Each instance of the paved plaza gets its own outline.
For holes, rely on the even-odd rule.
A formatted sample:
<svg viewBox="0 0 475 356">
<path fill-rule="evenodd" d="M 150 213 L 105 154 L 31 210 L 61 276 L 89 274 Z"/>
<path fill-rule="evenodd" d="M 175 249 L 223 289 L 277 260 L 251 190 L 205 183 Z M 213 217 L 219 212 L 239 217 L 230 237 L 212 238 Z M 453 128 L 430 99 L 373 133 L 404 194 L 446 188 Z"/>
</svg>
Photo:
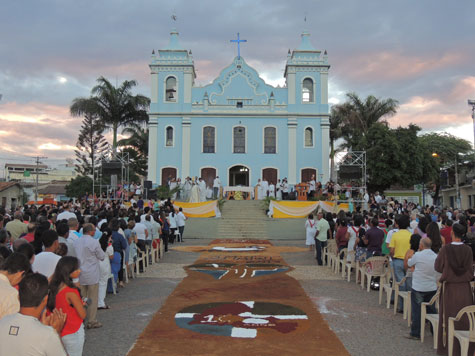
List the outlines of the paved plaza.
<svg viewBox="0 0 475 356">
<path fill-rule="evenodd" d="M 435 355 L 432 345 L 432 337 L 428 335 L 424 344 L 403 338 L 410 331 L 401 314 L 393 315 L 392 310 L 378 304 L 378 293 L 374 291 L 368 293 L 353 281 L 349 283 L 333 273 L 326 267 L 317 267 L 312 252 L 281 253 L 285 261 L 294 268 L 289 274 L 299 282 L 323 317 L 351 355 Z M 108 300 L 111 310 L 99 311 L 98 320 L 104 324 L 104 328 L 87 331 L 84 355 L 113 356 L 126 355 L 133 346 L 137 338 L 162 306 L 167 298 L 187 274 L 183 267 L 191 264 L 198 258 L 199 253 L 176 251 L 172 248 L 159 263 L 152 266 L 138 278 L 130 280 L 129 284 L 116 295 L 109 295 Z M 218 219 L 190 220 L 187 227 L 189 237 L 179 246 L 203 246 L 209 244 L 215 236 L 208 235 L 209 239 L 194 238 L 190 232 L 194 231 L 193 223 L 199 226 L 216 224 Z M 285 246 L 304 247 L 304 231 L 302 227 L 300 240 L 279 238 L 273 240 L 270 235 L 268 239 L 276 246 Z M 295 237 L 294 230 L 298 223 L 292 220 L 287 225 L 290 229 L 289 234 Z M 280 228 L 282 233 L 283 221 L 279 221 Z"/>
</svg>

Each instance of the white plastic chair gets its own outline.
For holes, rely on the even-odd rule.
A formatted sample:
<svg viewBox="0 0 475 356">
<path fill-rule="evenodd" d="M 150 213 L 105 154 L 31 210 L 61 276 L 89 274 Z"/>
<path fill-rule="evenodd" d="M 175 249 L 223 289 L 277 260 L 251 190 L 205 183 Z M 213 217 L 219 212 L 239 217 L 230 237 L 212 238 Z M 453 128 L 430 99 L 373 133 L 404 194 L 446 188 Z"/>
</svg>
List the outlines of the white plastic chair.
<svg viewBox="0 0 475 356">
<path fill-rule="evenodd" d="M 397 282 L 393 281 L 394 289 L 394 314 L 398 313 L 397 312 L 397 308 L 399 300 L 398 297 L 401 297 L 403 300 L 403 318 L 404 320 L 408 319 L 408 326 L 410 326 L 411 318 L 411 292 L 409 291 L 401 291 L 399 290 L 401 285 L 405 283 L 406 279 L 406 277 L 404 277 L 401 281 Z"/>
<path fill-rule="evenodd" d="M 456 317 L 449 317 L 448 320 L 449 324 L 448 327 L 448 352 L 449 356 L 453 356 L 453 351 L 454 337 L 456 337 L 460 343 L 461 351 L 460 356 L 468 356 L 469 342 L 475 342 L 475 305 L 471 305 L 464 308 L 459 311 Z M 469 330 L 459 330 L 455 329 L 455 322 L 460 320 L 466 313 L 469 323 Z"/>
<path fill-rule="evenodd" d="M 440 291 L 440 287 L 436 293 L 429 302 L 423 302 L 421 305 L 421 330 L 420 335 L 422 344 L 424 342 L 425 326 L 426 319 L 431 323 L 433 331 L 433 348 L 437 350 L 438 335 L 439 315 L 438 313 L 434 314 L 427 314 L 427 307 L 435 304 L 437 311 L 438 309 Z"/>
<path fill-rule="evenodd" d="M 376 257 L 371 257 L 367 259 L 361 266 L 360 270 L 361 276 L 361 287 L 364 288 L 365 280 L 367 280 L 367 292 L 371 291 L 370 290 L 371 281 L 372 277 L 378 277 L 382 278 L 386 275 L 387 271 L 388 260 L 387 257 L 375 256 Z"/>
<path fill-rule="evenodd" d="M 382 294 L 386 293 L 386 308 L 389 309 L 390 307 L 391 296 L 394 291 L 394 286 L 395 278 L 393 269 L 390 264 L 388 267 L 388 272 L 385 278 L 384 283 L 382 281 L 380 284 L 380 288 L 382 288 Z M 382 297 L 379 302 L 381 305 L 382 301 Z"/>
<path fill-rule="evenodd" d="M 344 272 L 347 260 L 348 249 L 347 248 L 344 248 L 338 253 L 337 260 L 336 274 L 340 273 L 341 270 L 344 278 Z"/>
<path fill-rule="evenodd" d="M 343 267 L 342 272 L 342 276 L 344 279 L 346 274 L 347 276 L 347 282 L 350 282 L 351 278 L 351 271 L 356 268 L 355 257 L 355 251 L 349 251 L 347 254 L 346 264 Z M 350 259 L 350 261 L 348 261 L 348 256 Z"/>
</svg>

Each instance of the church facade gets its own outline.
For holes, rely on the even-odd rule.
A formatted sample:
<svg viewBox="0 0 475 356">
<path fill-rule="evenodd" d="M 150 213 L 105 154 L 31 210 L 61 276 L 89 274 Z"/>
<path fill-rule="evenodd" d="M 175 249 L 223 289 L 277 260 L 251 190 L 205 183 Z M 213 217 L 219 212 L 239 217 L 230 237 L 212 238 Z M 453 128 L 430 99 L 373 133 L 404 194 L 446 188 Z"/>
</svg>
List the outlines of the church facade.
<svg viewBox="0 0 475 356">
<path fill-rule="evenodd" d="M 174 29 L 171 33 L 169 45 L 153 54 L 150 65 L 151 73 L 151 104 L 149 116 L 149 142 L 148 179 L 155 185 L 165 184 L 170 178 L 203 177 L 209 186 L 215 177 L 219 176 L 223 186 L 254 186 L 259 179 L 265 178 L 269 181 L 286 178 L 290 185 L 309 180 L 313 173 L 319 181 L 326 182 L 329 177 L 329 142 L 328 63 L 327 54 L 315 49 L 310 42 L 308 32 L 302 33 L 300 47 L 288 53 L 284 76 L 287 82 L 284 87 L 275 87 L 267 84 L 251 66 L 239 54 L 219 75 L 212 83 L 204 86 L 194 86 L 196 75 L 191 50 L 183 49 L 178 41 L 178 34 Z"/>
</svg>

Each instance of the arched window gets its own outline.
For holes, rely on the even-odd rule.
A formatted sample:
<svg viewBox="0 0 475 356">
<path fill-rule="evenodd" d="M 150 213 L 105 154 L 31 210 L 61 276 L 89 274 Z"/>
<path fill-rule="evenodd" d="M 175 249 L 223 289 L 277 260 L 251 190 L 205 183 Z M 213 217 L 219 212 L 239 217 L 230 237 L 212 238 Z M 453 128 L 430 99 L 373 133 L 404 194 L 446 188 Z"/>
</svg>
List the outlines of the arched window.
<svg viewBox="0 0 475 356">
<path fill-rule="evenodd" d="M 264 153 L 271 154 L 275 154 L 276 152 L 276 128 L 274 127 L 265 127 L 264 130 Z"/>
<path fill-rule="evenodd" d="M 166 80 L 166 101 L 171 102 L 176 102 L 177 100 L 177 81 L 175 77 L 168 77 Z"/>
<path fill-rule="evenodd" d="M 246 136 L 245 127 L 239 126 L 238 127 L 234 127 L 233 132 L 233 153 L 245 153 L 246 145 L 245 146 Z"/>
<path fill-rule="evenodd" d="M 309 127 L 308 127 L 306 128 L 305 129 L 305 138 L 304 136 L 305 142 L 305 147 L 313 147 L 313 129 Z"/>
<path fill-rule="evenodd" d="M 302 87 L 302 101 L 305 102 L 314 102 L 313 79 L 307 78 L 305 79 L 304 79 Z"/>
<path fill-rule="evenodd" d="M 215 128 L 211 126 L 207 126 L 203 128 L 203 153 L 215 153 Z"/>
<path fill-rule="evenodd" d="M 169 126 L 166 129 L 166 145 L 167 147 L 171 147 L 174 145 L 173 140 L 174 142 L 174 138 L 173 127 Z"/>
</svg>

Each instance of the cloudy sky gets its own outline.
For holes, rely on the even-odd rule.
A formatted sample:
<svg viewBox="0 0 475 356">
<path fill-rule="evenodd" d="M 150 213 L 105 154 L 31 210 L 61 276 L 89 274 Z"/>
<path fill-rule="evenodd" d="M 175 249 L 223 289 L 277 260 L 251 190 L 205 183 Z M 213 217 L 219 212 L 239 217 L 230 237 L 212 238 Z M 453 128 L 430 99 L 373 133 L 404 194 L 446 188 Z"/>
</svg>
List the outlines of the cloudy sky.
<svg viewBox="0 0 475 356">
<path fill-rule="evenodd" d="M 46 163 L 53 165 L 73 155 L 81 119 L 70 117 L 68 108 L 74 98 L 88 95 L 96 79 L 101 75 L 119 83 L 127 78 L 139 81 L 137 92 L 148 96 L 150 92 L 148 64 L 152 50 L 167 46 L 170 29 L 175 26 L 180 33 L 180 41 L 184 47 L 192 50 L 198 77 L 197 84 L 206 84 L 216 77 L 221 69 L 230 63 L 236 54 L 236 49 L 229 41 L 238 33 L 249 42 L 242 46 L 242 56 L 272 85 L 282 84 L 287 50 L 298 47 L 302 30 L 307 29 L 316 48 L 328 50 L 330 64 L 330 102 L 335 103 L 344 101 L 345 92 L 353 91 L 364 97 L 371 94 L 381 98 L 395 98 L 401 103 L 398 113 L 390 122 L 394 126 L 416 123 L 426 131 L 446 131 L 473 142 L 473 129 L 470 109 L 467 105 L 467 98 L 475 98 L 475 2 L 471 0 L 444 1 L 434 0 L 409 1 L 353 0 L 327 1 L 291 0 L 182 0 L 103 0 L 99 1 L 53 0 L 1 0 L 0 23 L 0 156 L 0 178 L 5 160 L 26 162 L 34 155 L 48 156 Z M 177 23 L 172 22 L 171 14 L 177 14 Z"/>
</svg>

